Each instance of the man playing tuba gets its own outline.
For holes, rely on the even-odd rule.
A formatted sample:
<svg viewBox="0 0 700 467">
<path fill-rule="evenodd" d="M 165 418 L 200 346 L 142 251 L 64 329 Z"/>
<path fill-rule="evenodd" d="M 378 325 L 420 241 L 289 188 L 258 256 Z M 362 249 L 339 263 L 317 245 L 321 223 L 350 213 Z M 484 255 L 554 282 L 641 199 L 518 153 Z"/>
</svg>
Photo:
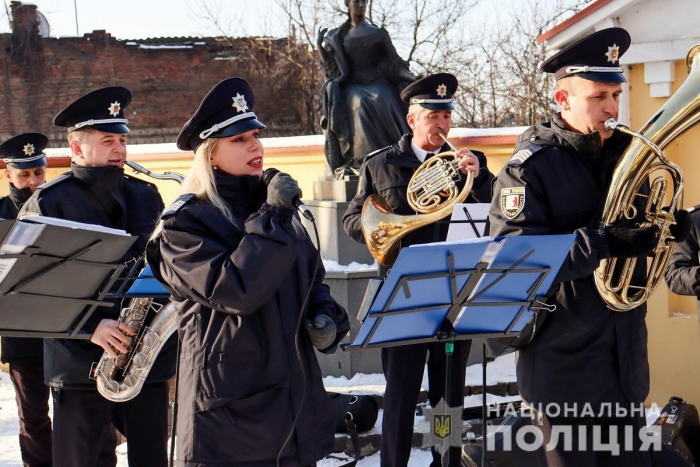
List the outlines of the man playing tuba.
<svg viewBox="0 0 700 467">
<path fill-rule="evenodd" d="M 450 149 L 441 136 L 446 136 L 450 129 L 454 94 L 459 84 L 452 74 L 438 73 L 416 81 L 404 89 L 400 97 L 409 103 L 407 122 L 413 133 L 404 135 L 398 143 L 367 155 L 363 164 L 357 194 L 349 205 L 343 219 L 344 228 L 347 234 L 356 241 L 364 243 L 361 215 L 364 202 L 371 194 L 380 194 L 398 215 L 415 215 L 407 200 L 407 187 L 412 176 L 427 158 Z M 387 380 L 382 431 L 381 464 L 385 467 L 405 467 L 409 461 L 415 409 L 423 376 L 426 358 L 428 354 L 429 400 L 434 407 L 444 395 L 445 375 L 445 343 L 432 343 L 383 348 L 381 352 L 383 369 Z M 481 153 L 463 149 L 456 152 L 461 174 L 474 173 L 474 181 L 467 202 L 489 202 L 491 198 L 491 182 L 494 176 L 488 171 L 486 157 Z M 456 341 L 454 351 L 449 406 L 462 405 L 466 365 L 471 341 Z M 402 246 L 442 241 L 446 239 L 449 220 L 443 220 L 417 229 L 403 238 Z M 449 457 L 449 466 L 459 466 L 460 450 L 451 447 Z M 432 467 L 440 467 L 440 457 L 434 450 Z M 379 265 L 380 276 L 384 276 L 389 268 Z M 464 183 L 464 176 L 458 183 L 460 190 Z"/>
<path fill-rule="evenodd" d="M 518 386 L 523 397 L 541 416 L 534 425 L 542 431 L 548 466 L 587 466 L 618 465 L 651 466 L 651 454 L 640 451 L 639 430 L 646 426 L 643 405 L 649 389 L 649 369 L 647 355 L 646 304 L 621 314 L 608 309 L 596 290 L 593 274 L 603 258 L 638 258 L 632 283 L 643 283 L 646 275 L 646 256 L 656 248 L 658 231 L 656 226 L 640 228 L 616 224 L 600 228 L 600 211 L 614 167 L 630 141 L 630 136 L 605 129 L 604 121 L 618 116 L 620 96 L 624 79 L 619 60 L 630 45 L 630 36 L 623 28 L 608 28 L 594 33 L 569 46 L 547 60 L 540 69 L 556 76 L 555 99 L 561 110 L 552 120 L 529 128 L 520 137 L 512 157 L 497 177 L 490 213 L 490 235 L 541 235 L 574 233 L 576 237 L 568 258 L 562 266 L 548 295 L 548 302 L 556 305 L 556 311 L 549 314 L 532 343 L 520 351 L 517 367 Z M 689 231 L 687 211 L 678 211 L 670 233 L 681 242 Z M 635 201 L 638 213 L 643 214 L 645 200 L 639 197 Z"/>
</svg>

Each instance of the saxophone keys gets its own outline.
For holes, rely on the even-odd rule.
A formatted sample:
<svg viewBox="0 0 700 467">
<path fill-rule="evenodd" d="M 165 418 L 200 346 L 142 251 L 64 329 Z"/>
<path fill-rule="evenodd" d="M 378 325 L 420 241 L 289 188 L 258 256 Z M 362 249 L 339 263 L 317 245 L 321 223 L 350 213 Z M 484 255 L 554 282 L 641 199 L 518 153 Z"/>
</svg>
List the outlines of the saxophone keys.
<svg viewBox="0 0 700 467">
<path fill-rule="evenodd" d="M 138 378 L 133 375 L 129 374 L 131 375 L 126 376 L 124 380 L 124 385 L 129 388 L 132 388 L 136 386 L 138 382 Z"/>
<path fill-rule="evenodd" d="M 135 369 L 139 370 L 145 368 L 148 364 L 148 360 L 149 362 L 148 356 L 143 352 L 139 352 L 134 355 L 132 362 Z"/>
<path fill-rule="evenodd" d="M 114 394 L 117 394 L 119 391 L 119 383 L 114 380 L 109 380 L 105 382 L 105 389 L 109 391 Z"/>
</svg>

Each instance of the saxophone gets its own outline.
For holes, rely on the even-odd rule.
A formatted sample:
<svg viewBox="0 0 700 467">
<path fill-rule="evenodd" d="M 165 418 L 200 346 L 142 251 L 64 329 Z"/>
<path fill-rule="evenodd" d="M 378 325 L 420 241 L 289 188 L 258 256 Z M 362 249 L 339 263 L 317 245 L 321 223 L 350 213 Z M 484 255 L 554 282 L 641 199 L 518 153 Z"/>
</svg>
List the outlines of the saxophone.
<svg viewBox="0 0 700 467">
<path fill-rule="evenodd" d="M 98 392 L 107 399 L 116 402 L 124 402 L 132 399 L 138 395 L 160 351 L 177 327 L 177 316 L 175 306 L 170 302 L 164 306 L 154 302 L 154 298 L 133 298 L 127 308 L 122 309 L 119 321 L 127 324 L 135 333 L 125 353 L 113 359 L 106 351 L 91 370 L 91 376 L 96 382 Z M 124 162 L 135 171 L 157 179 L 174 180 L 181 184 L 184 178 L 180 174 L 169 172 L 157 174 L 132 161 Z M 146 325 L 146 318 L 153 314 L 151 321 Z"/>
<path fill-rule="evenodd" d="M 161 349 L 176 329 L 176 321 L 177 315 L 174 305 L 170 302 L 165 306 L 155 303 L 153 298 L 136 298 L 131 300 L 130 305 L 122 310 L 119 321 L 127 324 L 135 333 L 125 353 L 113 358 L 104 352 L 100 360 L 95 366 L 92 372 L 99 393 L 107 399 L 116 402 L 124 402 L 132 399 L 138 395 Z M 144 325 L 150 311 L 155 315 L 149 324 Z"/>
</svg>

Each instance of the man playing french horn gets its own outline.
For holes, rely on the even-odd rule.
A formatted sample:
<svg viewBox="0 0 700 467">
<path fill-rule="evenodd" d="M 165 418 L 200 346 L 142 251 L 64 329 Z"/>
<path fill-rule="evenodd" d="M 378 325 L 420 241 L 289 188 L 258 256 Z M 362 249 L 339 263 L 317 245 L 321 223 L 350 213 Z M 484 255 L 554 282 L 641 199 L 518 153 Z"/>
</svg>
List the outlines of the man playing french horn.
<svg viewBox="0 0 700 467">
<path fill-rule="evenodd" d="M 405 215 L 415 214 L 407 199 L 407 187 L 412 176 L 425 160 L 437 153 L 451 150 L 444 139 L 450 130 L 453 105 L 453 95 L 459 85 L 452 74 L 440 73 L 421 78 L 404 89 L 400 97 L 409 104 L 407 122 L 412 131 L 395 144 L 372 153 L 365 158 L 356 195 L 349 205 L 343 219 L 344 228 L 347 234 L 356 241 L 364 243 L 361 216 L 364 202 L 371 194 L 378 194 L 386 200 L 396 214 Z M 434 407 L 445 394 L 445 347 L 443 343 L 432 343 L 383 348 L 381 352 L 383 368 L 387 381 L 382 429 L 381 466 L 386 467 L 406 467 L 410 456 L 415 408 L 422 381 L 426 359 L 428 354 L 429 400 Z M 474 177 L 472 189 L 466 202 L 490 202 L 492 174 L 488 171 L 486 157 L 479 152 L 462 149 L 455 153 L 462 175 L 472 172 Z M 462 406 L 466 363 L 469 353 L 471 341 L 457 341 L 455 345 L 450 387 L 450 406 Z M 402 240 L 402 246 L 442 241 L 446 239 L 449 221 L 443 220 L 419 228 L 407 234 Z M 458 466 L 461 453 L 459 449 L 450 448 L 449 466 Z M 434 450 L 431 467 L 441 466 L 440 456 Z M 380 264 L 380 276 L 384 276 L 389 268 Z M 460 190 L 466 181 L 464 176 L 457 182 Z"/>
<path fill-rule="evenodd" d="M 120 307 L 98 307 L 85 325 L 92 333 L 91 341 L 64 339 L 44 339 L 44 381 L 51 388 L 53 397 L 53 467 L 97 466 L 104 467 L 116 465 L 116 428 L 127 438 L 128 462 L 131 467 L 165 467 L 167 463 L 168 380 L 174 375 L 176 342 L 173 338 L 160 353 L 140 393 L 128 402 L 116 403 L 103 397 L 90 377 L 91 366 L 106 352 L 112 357 L 126 352 L 134 332 L 126 323 L 117 321 Z M 143 256 L 147 240 L 164 205 L 155 185 L 124 175 L 123 166 L 127 156 L 126 135 L 129 131 L 124 112 L 131 100 L 131 92 L 125 88 L 114 86 L 93 91 L 72 102 L 54 118 L 54 125 L 68 129 L 68 140 L 72 155 L 70 171 L 39 187 L 22 208 L 19 215 L 41 215 L 124 230 L 138 239 L 123 258 L 124 263 Z"/>
<path fill-rule="evenodd" d="M 517 379 L 521 395 L 539 413 L 534 425 L 541 430 L 546 448 L 542 465 L 557 466 L 651 466 L 650 452 L 641 450 L 640 431 L 646 426 L 643 406 L 650 384 L 647 354 L 646 304 L 623 313 L 610 310 L 596 288 L 594 273 L 603 260 L 610 258 L 637 258 L 632 277 L 633 285 L 644 284 L 646 277 L 646 257 L 657 247 L 659 227 L 636 224 L 644 214 L 646 199 L 639 195 L 634 201 L 637 216 L 627 224 L 615 223 L 601 227 L 601 210 L 615 165 L 631 141 L 630 136 L 606 129 L 605 121 L 617 118 L 624 79 L 619 60 L 631 43 L 629 34 L 622 28 L 611 28 L 596 32 L 567 47 L 546 61 L 540 70 L 554 74 L 557 81 L 555 98 L 561 110 L 552 120 L 529 128 L 520 137 L 512 157 L 497 177 L 490 213 L 490 235 L 541 235 L 574 233 L 576 237 L 568 258 L 563 264 L 548 295 L 548 303 L 556 305 L 556 310 L 548 314 L 532 343 L 520 350 L 517 366 Z M 679 242 L 689 234 L 688 211 L 676 211 L 670 234 Z M 644 179 L 641 194 L 648 193 L 650 184 Z"/>
</svg>

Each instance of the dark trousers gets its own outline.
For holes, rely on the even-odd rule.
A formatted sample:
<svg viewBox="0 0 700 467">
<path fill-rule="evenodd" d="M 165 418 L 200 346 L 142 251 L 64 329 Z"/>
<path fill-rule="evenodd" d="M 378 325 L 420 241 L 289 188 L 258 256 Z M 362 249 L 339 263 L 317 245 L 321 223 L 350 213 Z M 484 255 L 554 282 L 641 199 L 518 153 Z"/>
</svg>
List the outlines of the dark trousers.
<svg viewBox="0 0 700 467">
<path fill-rule="evenodd" d="M 167 446 L 168 390 L 167 382 L 144 385 L 139 395 L 129 401 L 118 403 L 107 400 L 95 390 L 53 390 L 54 398 L 54 447 L 53 451 L 54 467 L 113 467 L 117 464 L 115 450 L 117 441 L 114 426 L 127 438 L 128 456 L 128 466 L 133 467 L 165 467 L 167 463 Z"/>
<path fill-rule="evenodd" d="M 533 422 L 534 426 L 541 430 L 543 437 L 543 446 L 547 446 L 552 437 L 553 431 L 552 427 L 570 427 L 573 434 L 571 450 L 565 449 L 561 434 L 557 435 L 556 449 L 550 450 L 544 450 L 539 460 L 539 467 L 652 467 L 651 453 L 647 451 L 640 452 L 639 448 L 641 444 L 638 434 L 640 428 L 646 426 L 646 419 L 642 416 L 610 417 L 548 417 L 542 414 L 542 424 Z M 595 450 L 593 440 L 598 438 L 602 440 L 603 446 L 607 446 L 609 441 L 614 441 L 614 445 L 619 446 L 619 454 L 615 455 L 608 450 Z M 632 439 L 627 442 L 625 427 L 632 427 Z M 585 431 L 585 441 L 579 442 L 579 430 Z M 625 450 L 625 444 L 631 445 L 633 450 Z M 600 435 L 594 434 L 594 430 L 600 430 Z"/>
<path fill-rule="evenodd" d="M 431 343 L 382 348 L 381 352 L 383 368 L 387 383 L 384 398 L 384 407 L 381 444 L 381 467 L 407 467 L 412 445 L 414 419 L 427 355 L 429 386 L 429 401 L 434 408 L 445 395 L 445 343 Z M 466 366 L 472 341 L 459 341 L 455 343 L 451 364 L 450 395 L 448 406 L 463 406 Z M 449 467 L 460 467 L 461 449 L 449 448 Z M 441 467 L 441 456 L 433 449 L 433 460 L 430 467 Z"/>
<path fill-rule="evenodd" d="M 9 364 L 9 373 L 16 392 L 16 400 L 18 408 L 20 430 L 19 439 L 22 460 L 25 467 L 43 467 L 52 465 L 52 431 L 48 405 L 49 389 L 43 382 L 43 362 L 18 362 Z"/>
</svg>

